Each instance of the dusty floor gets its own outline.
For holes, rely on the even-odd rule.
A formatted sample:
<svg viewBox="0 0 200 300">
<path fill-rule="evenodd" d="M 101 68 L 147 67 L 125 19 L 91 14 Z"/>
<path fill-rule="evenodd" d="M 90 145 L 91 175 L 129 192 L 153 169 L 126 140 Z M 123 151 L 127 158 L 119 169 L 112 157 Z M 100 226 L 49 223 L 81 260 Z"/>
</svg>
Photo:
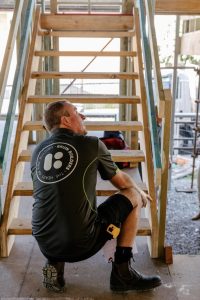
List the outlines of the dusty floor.
<svg viewBox="0 0 200 300">
<path fill-rule="evenodd" d="M 65 277 L 67 285 L 65 293 L 61 294 L 56 294 L 52 292 L 48 292 L 42 285 L 41 269 L 45 261 L 38 248 L 37 244 L 31 236 L 21 236 L 16 238 L 16 241 L 9 257 L 9 258 L 0 259 L 0 296 L 1 300 L 5 298 L 30 299 L 46 299 L 50 298 L 71 300 L 72 299 L 95 299 L 97 300 L 102 299 L 106 300 L 115 299 L 154 300 L 200 300 L 200 274 L 199 270 L 200 260 L 200 256 L 175 255 L 173 265 L 168 266 L 160 261 L 156 260 L 150 258 L 146 244 L 142 238 L 139 238 L 137 242 L 138 253 L 134 255 L 137 269 L 142 272 L 148 274 L 159 274 L 163 280 L 163 285 L 151 291 L 145 292 L 114 293 L 109 290 L 109 280 L 111 265 L 105 261 L 101 251 L 90 259 L 78 263 L 66 264 L 65 269 Z"/>
</svg>

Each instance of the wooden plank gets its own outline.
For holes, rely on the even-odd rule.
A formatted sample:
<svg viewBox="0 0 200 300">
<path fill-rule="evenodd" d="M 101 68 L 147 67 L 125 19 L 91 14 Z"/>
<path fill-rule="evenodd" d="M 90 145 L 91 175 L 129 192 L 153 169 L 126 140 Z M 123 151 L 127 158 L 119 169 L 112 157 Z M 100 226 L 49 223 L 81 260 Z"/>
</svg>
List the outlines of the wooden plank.
<svg viewBox="0 0 200 300">
<path fill-rule="evenodd" d="M 183 34 L 183 35 L 180 39 L 180 44 L 181 42 L 180 49 L 180 54 L 185 55 L 200 55 L 200 30 L 192 32 L 191 32 Z"/>
<path fill-rule="evenodd" d="M 117 192 L 117 188 L 113 186 L 110 181 L 106 180 L 102 180 L 98 174 L 97 179 L 96 196 L 109 196 Z M 32 196 L 33 192 L 33 183 L 31 182 L 18 182 L 15 187 L 14 190 L 13 196 Z M 121 170 L 126 173 L 133 178 L 133 179 L 141 189 L 147 192 L 147 187 L 145 183 L 141 181 L 141 179 L 137 168 L 128 168 Z"/>
<path fill-rule="evenodd" d="M 138 56 L 134 60 L 134 69 L 139 75 L 139 79 L 136 86 L 136 92 L 141 98 L 141 105 L 138 105 L 138 119 L 143 121 L 144 130 L 139 134 L 140 142 L 140 148 L 144 151 L 146 159 L 145 160 L 145 164 L 142 164 L 142 172 L 143 179 L 147 184 L 148 190 L 150 195 L 153 200 L 149 206 L 148 204 L 147 211 L 148 217 L 151 225 L 152 233 L 151 240 L 149 240 L 149 249 L 152 257 L 158 257 L 158 223 L 156 194 L 154 180 L 154 167 L 152 159 L 153 157 L 152 153 L 151 138 L 148 119 L 148 111 L 146 99 L 145 87 L 143 69 L 142 53 L 141 46 L 140 29 L 139 16 L 138 9 L 134 8 L 135 28 L 136 34 L 133 41 L 133 50 L 137 52 Z"/>
<path fill-rule="evenodd" d="M 142 47 L 144 64 L 145 79 L 146 89 L 147 103 L 149 115 L 150 133 L 151 133 L 152 149 L 155 169 L 158 170 L 156 180 L 157 186 L 160 185 L 161 177 L 161 163 L 160 148 L 158 136 L 157 123 L 157 118 L 156 111 L 155 102 L 160 102 L 159 87 L 162 88 L 162 81 L 160 77 L 158 72 L 156 71 L 157 75 L 155 77 L 155 84 L 157 92 L 157 101 L 155 101 L 152 74 L 152 66 L 151 62 L 152 60 L 152 56 L 156 54 L 157 48 L 151 51 L 150 46 L 153 47 L 156 42 L 154 38 L 150 44 L 147 37 L 146 29 L 145 14 L 145 7 L 142 1 L 140 1 L 140 7 L 139 11 L 140 19 Z M 155 29 L 152 23 L 148 26 L 154 28 L 149 29 L 149 36 L 152 37 L 152 33 L 156 30 Z M 161 81 L 161 86 L 156 82 L 159 77 Z M 152 13 L 152 10 L 146 9 L 147 13 Z M 154 58 L 154 69 L 156 64 Z M 157 69 L 161 67 L 158 64 Z M 146 5 L 150 5 L 147 2 Z M 151 19 L 149 16 L 147 19 Z"/>
<path fill-rule="evenodd" d="M 156 0 L 155 10 L 157 14 L 180 14 L 187 15 L 191 14 L 195 15 L 200 14 L 200 1 L 198 0 L 192 0 L 188 1 L 184 0 Z"/>
<path fill-rule="evenodd" d="M 133 57 L 137 55 L 136 52 L 132 51 L 91 51 L 57 51 L 51 50 L 49 51 L 35 51 L 35 55 L 38 56 L 57 56 L 69 56 L 73 57 L 78 56 L 82 57 L 89 56 L 102 57 L 100 56 L 107 57 Z"/>
<path fill-rule="evenodd" d="M 133 30 L 129 31 L 60 31 L 44 30 L 40 30 L 39 33 L 39 35 L 43 36 L 62 37 L 79 37 L 84 38 L 82 37 L 91 38 L 115 38 L 130 37 L 134 36 L 135 32 Z"/>
<path fill-rule="evenodd" d="M 109 181 L 105 181 L 100 179 L 98 179 L 96 191 L 96 195 L 99 196 L 109 196 L 117 192 L 118 191 L 117 188 L 112 185 Z M 21 182 L 17 183 L 14 189 L 13 196 L 32 196 L 33 194 L 33 183 L 31 182 Z M 147 188 L 145 184 L 140 182 L 138 183 L 137 181 L 137 184 L 142 190 L 147 191 Z"/>
<path fill-rule="evenodd" d="M 56 102 L 60 100 L 68 100 L 72 103 L 96 103 L 94 104 L 100 103 L 98 104 L 107 103 L 119 103 L 136 104 L 140 103 L 140 98 L 137 96 L 118 96 L 106 95 L 102 96 L 96 95 L 98 96 L 82 95 L 74 95 L 76 96 L 68 95 L 59 95 L 44 96 L 37 95 L 33 96 L 29 96 L 27 100 L 27 103 L 45 103 Z"/>
<path fill-rule="evenodd" d="M 144 154 L 143 151 L 139 150 L 109 150 L 109 151 L 111 154 L 113 161 L 118 162 L 141 162 L 145 160 Z M 28 162 L 32 159 L 31 158 L 32 152 L 28 150 L 24 150 L 20 153 L 19 157 L 19 161 Z"/>
<path fill-rule="evenodd" d="M 167 204 L 168 184 L 169 161 L 170 149 L 171 117 L 172 101 L 171 90 L 165 90 L 166 105 L 165 110 L 165 118 L 162 123 L 162 150 L 161 148 L 162 154 L 162 169 L 161 184 L 159 194 L 159 204 L 158 208 L 159 220 L 159 228 L 158 245 L 158 249 L 159 257 L 164 257 L 165 253 L 164 254 L 165 239 L 166 217 Z"/>
<path fill-rule="evenodd" d="M 7 158 L 9 151 L 9 149 L 11 137 L 14 121 L 15 114 L 19 93 L 21 89 L 21 83 L 23 79 L 23 75 L 25 64 L 25 60 L 26 58 L 29 39 L 29 35 L 31 30 L 31 28 L 30 24 L 32 20 L 31 13 L 33 10 L 34 3 L 33 2 L 29 2 L 28 9 L 27 7 L 24 23 L 24 29 L 23 27 L 24 32 L 23 32 L 19 50 L 18 59 L 21 63 L 17 65 L 15 72 L 13 83 L 13 87 L 11 93 L 9 105 L 8 110 L 6 117 L 5 129 L 3 133 L 3 136 L 1 141 L 0 156 L 0 169 L 2 169 L 4 174 L 5 167 L 6 169 Z"/>
<path fill-rule="evenodd" d="M 23 3 L 25 1 L 21 0 L 20 1 L 16 1 L 16 4 L 14 9 L 13 16 L 6 45 L 4 55 L 1 66 L 0 71 L 1 69 L 0 78 L 0 111 L 1 111 L 3 100 L 4 95 L 8 77 L 12 56 L 14 49 L 16 39 L 19 26 L 21 19 L 21 15 Z"/>
<path fill-rule="evenodd" d="M 30 76 L 32 71 L 38 68 L 39 58 L 33 57 L 33 54 L 36 48 L 41 49 L 41 37 L 37 37 L 37 33 L 39 24 L 40 13 L 40 9 L 41 8 L 37 7 L 34 20 L 31 43 L 30 45 L 26 68 L 22 93 L 19 98 L 20 106 L 20 111 L 16 131 L 15 139 L 12 156 L 9 176 L 5 201 L 3 215 L 3 221 L 1 225 L 1 229 L 0 233 L 1 237 L 1 257 L 7 257 L 12 247 L 14 241 L 13 237 L 8 239 L 7 234 L 7 230 L 13 218 L 14 218 L 18 215 L 19 203 L 19 199 L 13 198 L 13 191 L 15 184 L 16 180 L 22 180 L 24 164 L 17 164 L 18 158 L 18 154 L 23 150 L 21 149 L 27 148 L 28 138 L 28 132 L 22 132 L 23 121 L 24 122 L 31 119 L 32 111 L 32 104 L 26 104 L 27 94 L 33 94 L 35 89 L 35 82 L 30 80 Z M 31 0 L 29 8 L 27 10 L 27 18 L 28 24 L 25 22 L 24 30 L 27 31 L 27 26 L 31 28 L 31 24 L 34 8 L 34 4 Z M 19 88 L 21 88 L 21 78 L 19 81 Z M 27 34 L 26 38 L 28 39 L 29 35 Z M 26 56 L 26 51 L 23 55 Z"/>
<path fill-rule="evenodd" d="M 87 30 L 99 31 L 97 30 L 103 31 L 107 31 L 114 30 L 118 31 L 123 30 L 128 30 L 132 29 L 134 25 L 133 20 L 133 16 L 129 15 L 104 15 L 94 14 L 96 15 L 88 14 L 41 14 L 41 29 L 58 30 L 71 30 L 82 31 Z"/>
<path fill-rule="evenodd" d="M 14 218 L 8 229 L 8 234 L 11 235 L 31 235 L 32 233 L 32 228 L 31 221 L 30 219 Z M 151 231 L 149 223 L 147 218 L 141 218 L 139 221 L 139 223 L 137 235 L 140 236 L 149 236 L 151 235 Z"/>
<path fill-rule="evenodd" d="M 36 79 L 49 79 L 53 78 L 68 79 L 132 79 L 130 80 L 139 78 L 138 77 L 138 74 L 133 72 L 126 73 L 126 72 L 119 73 L 119 72 L 112 73 L 110 72 L 55 72 L 51 71 L 53 72 L 33 72 L 31 76 L 31 78 Z"/>
<path fill-rule="evenodd" d="M 155 86 L 155 90 L 157 98 L 158 115 L 160 118 L 164 117 L 165 101 L 161 74 L 159 57 L 158 50 L 156 35 L 156 33 L 154 23 L 154 16 L 153 12 L 152 1 L 145 0 L 145 6 L 146 10 L 148 27 L 148 31 L 150 47 L 152 63 L 154 72 Z"/>
<path fill-rule="evenodd" d="M 91 121 L 85 121 L 84 124 L 85 124 L 88 131 L 99 131 L 103 130 L 103 131 L 108 130 L 119 131 L 117 130 L 126 131 L 141 131 L 143 128 L 141 122 L 135 121 L 123 121 L 119 122 Z M 45 130 L 44 123 L 41 121 L 28 121 L 24 124 L 23 129 L 24 131 L 29 130 L 27 131 L 36 130 Z"/>
</svg>

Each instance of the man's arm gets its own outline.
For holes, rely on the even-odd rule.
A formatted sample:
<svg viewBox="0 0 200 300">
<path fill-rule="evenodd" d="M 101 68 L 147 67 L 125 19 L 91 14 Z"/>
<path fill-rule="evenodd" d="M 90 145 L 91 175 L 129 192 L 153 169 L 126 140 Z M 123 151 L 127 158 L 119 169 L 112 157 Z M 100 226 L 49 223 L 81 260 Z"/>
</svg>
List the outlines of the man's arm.
<svg viewBox="0 0 200 300">
<path fill-rule="evenodd" d="M 127 174 L 124 172 L 120 170 L 118 170 L 116 174 L 110 180 L 110 181 L 117 189 L 122 190 L 126 189 L 131 188 L 135 189 L 141 196 L 144 208 L 146 205 L 148 200 L 151 201 L 152 201 L 151 197 L 139 188 L 132 178 Z"/>
</svg>

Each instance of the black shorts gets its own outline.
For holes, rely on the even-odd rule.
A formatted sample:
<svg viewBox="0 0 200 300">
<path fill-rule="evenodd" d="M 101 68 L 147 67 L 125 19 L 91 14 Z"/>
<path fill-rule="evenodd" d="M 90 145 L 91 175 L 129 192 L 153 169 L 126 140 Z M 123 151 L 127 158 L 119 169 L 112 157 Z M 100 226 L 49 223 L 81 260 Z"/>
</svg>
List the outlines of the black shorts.
<svg viewBox="0 0 200 300">
<path fill-rule="evenodd" d="M 111 234 L 107 232 L 107 229 L 110 224 L 112 224 L 118 227 L 121 227 L 121 225 L 125 220 L 132 210 L 133 208 L 132 204 L 128 198 L 121 194 L 115 194 L 111 196 L 101 204 L 99 205 L 97 209 L 98 215 L 96 225 L 95 223 L 96 229 L 95 236 L 91 244 L 91 248 L 88 248 L 88 250 L 85 254 L 78 258 L 79 261 L 82 260 L 86 259 L 92 256 L 98 252 L 104 245 L 108 240 L 112 239 L 112 235 Z"/>
<path fill-rule="evenodd" d="M 121 225 L 125 220 L 132 210 L 133 208 L 132 204 L 128 198 L 121 194 L 114 194 L 97 207 L 97 212 L 98 214 L 95 225 L 95 233 L 91 240 L 88 244 L 88 251 L 79 255 L 74 253 L 74 257 L 67 257 L 64 259 L 62 261 L 70 262 L 74 262 L 84 260 L 92 256 L 98 252 L 104 245 L 108 240 L 112 239 L 112 235 L 106 231 L 110 223 L 118 227 L 121 227 Z M 61 261 L 59 258 L 48 257 L 45 255 L 50 261 Z"/>
</svg>

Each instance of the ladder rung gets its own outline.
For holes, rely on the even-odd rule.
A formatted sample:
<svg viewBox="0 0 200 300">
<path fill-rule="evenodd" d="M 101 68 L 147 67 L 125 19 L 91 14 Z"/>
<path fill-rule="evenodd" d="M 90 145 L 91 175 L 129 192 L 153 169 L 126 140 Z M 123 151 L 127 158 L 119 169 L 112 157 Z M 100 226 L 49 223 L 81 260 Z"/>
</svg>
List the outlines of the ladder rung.
<svg viewBox="0 0 200 300">
<path fill-rule="evenodd" d="M 145 157 L 143 151 L 139 150 L 110 150 L 110 151 L 113 161 L 118 162 L 132 162 L 134 163 L 141 162 L 145 161 Z M 31 151 L 27 150 L 23 150 L 20 155 L 19 157 L 19 161 L 28 162 L 31 160 L 31 155 L 32 155 Z"/>
<path fill-rule="evenodd" d="M 132 72 L 84 72 L 57 72 L 51 71 L 53 72 L 34 72 L 31 74 L 31 78 L 36 79 L 49 79 L 53 78 L 62 79 L 125 79 L 129 80 L 138 79 L 138 73 Z"/>
<path fill-rule="evenodd" d="M 13 219 L 8 230 L 8 234 L 11 235 L 30 235 L 32 234 L 32 230 L 31 221 L 30 219 L 14 218 L 16 219 Z M 148 219 L 146 218 L 141 218 L 139 222 L 138 230 L 137 235 L 142 236 L 149 236 L 151 235 L 151 231 Z"/>
<path fill-rule="evenodd" d="M 74 57 L 78 56 L 83 57 L 87 56 L 104 57 L 132 57 L 136 56 L 136 52 L 134 51 L 57 51 L 52 50 L 48 51 L 35 51 L 35 56 L 67 56 Z"/>
<path fill-rule="evenodd" d="M 111 96 L 109 95 L 99 96 L 77 95 L 74 96 L 70 95 L 58 95 L 44 96 L 36 95 L 34 96 L 29 96 L 28 100 L 26 101 L 29 103 L 43 103 L 56 102 L 56 101 L 68 99 L 70 102 L 75 103 L 96 103 L 94 104 L 101 103 L 121 103 L 136 104 L 140 103 L 140 97 L 136 96 L 129 97 L 127 96 Z"/>
<path fill-rule="evenodd" d="M 119 122 L 97 121 L 85 121 L 84 124 L 85 124 L 88 131 L 142 131 L 143 129 L 142 123 L 137 121 L 123 121 Z M 34 131 L 38 131 L 45 130 L 44 123 L 41 121 L 29 121 L 24 124 L 23 130 Z"/>
<path fill-rule="evenodd" d="M 44 30 L 40 30 L 38 33 L 39 35 L 44 36 L 63 37 L 79 37 L 84 38 L 82 37 L 97 38 L 102 38 L 106 37 L 115 38 L 132 37 L 135 35 L 135 31 L 58 31 Z"/>
</svg>

